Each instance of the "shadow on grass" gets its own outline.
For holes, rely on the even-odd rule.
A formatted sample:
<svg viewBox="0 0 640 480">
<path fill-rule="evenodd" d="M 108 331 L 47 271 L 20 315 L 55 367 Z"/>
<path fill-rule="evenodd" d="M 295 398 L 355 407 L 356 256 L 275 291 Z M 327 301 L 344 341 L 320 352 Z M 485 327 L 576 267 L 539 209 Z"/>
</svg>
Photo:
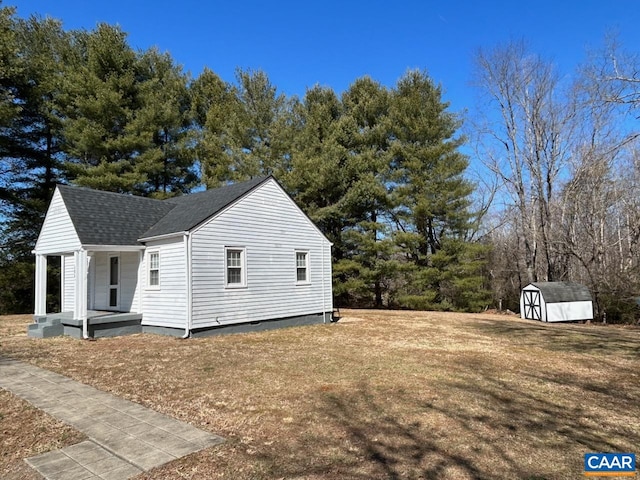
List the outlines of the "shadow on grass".
<svg viewBox="0 0 640 480">
<path fill-rule="evenodd" d="M 364 385 L 360 390 L 351 394 L 339 394 L 328 395 L 325 400 L 326 413 L 331 420 L 347 433 L 348 442 L 370 467 L 377 478 L 397 479 L 404 478 L 440 478 L 448 471 L 455 470 L 457 475 L 462 475 L 466 478 L 488 478 L 475 464 L 473 460 L 443 447 L 440 441 L 444 433 L 432 431 L 419 420 L 408 419 L 389 410 L 388 398 L 383 401 Z M 428 413 L 430 406 L 424 405 L 400 392 L 394 400 L 402 403 L 401 408 L 409 407 L 416 413 Z"/>
<path fill-rule="evenodd" d="M 615 355 L 634 360 L 640 358 L 640 328 L 621 328 L 602 326 L 593 326 L 577 324 L 544 323 L 533 321 L 503 321 L 483 319 L 472 324 L 477 332 L 491 335 L 505 336 L 517 343 L 544 348 L 552 351 L 610 355 Z"/>
<path fill-rule="evenodd" d="M 363 383 L 354 391 L 317 392 L 318 415 L 326 424 L 325 433 L 308 438 L 297 452 L 289 452 L 295 459 L 284 468 L 275 456 L 268 461 L 276 466 L 270 473 L 277 477 L 318 476 L 325 478 L 435 479 L 444 478 L 480 479 L 549 479 L 582 477 L 583 453 L 633 451 L 640 443 L 640 431 L 633 428 L 639 409 L 635 399 L 640 391 L 628 392 L 621 398 L 615 390 L 601 391 L 585 400 L 574 396 L 576 391 L 590 395 L 591 384 L 584 378 L 558 380 L 552 373 L 524 372 L 520 378 L 501 379 L 499 370 L 490 362 L 455 359 L 448 365 L 447 376 L 428 386 L 426 393 L 414 388 L 405 390 Z M 598 403 L 595 407 L 585 401 Z"/>
</svg>

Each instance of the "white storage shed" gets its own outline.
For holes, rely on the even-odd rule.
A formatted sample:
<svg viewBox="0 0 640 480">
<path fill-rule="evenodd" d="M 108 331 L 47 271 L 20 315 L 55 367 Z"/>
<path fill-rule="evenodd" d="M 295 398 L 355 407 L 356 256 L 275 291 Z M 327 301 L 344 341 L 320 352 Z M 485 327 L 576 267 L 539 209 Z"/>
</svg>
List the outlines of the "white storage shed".
<svg viewBox="0 0 640 480">
<path fill-rule="evenodd" d="M 588 288 L 582 284 L 567 282 L 537 282 L 530 284 L 523 288 L 520 299 L 520 306 L 521 318 L 549 322 L 581 321 L 593 319 L 593 307 L 592 298 Z"/>
</svg>

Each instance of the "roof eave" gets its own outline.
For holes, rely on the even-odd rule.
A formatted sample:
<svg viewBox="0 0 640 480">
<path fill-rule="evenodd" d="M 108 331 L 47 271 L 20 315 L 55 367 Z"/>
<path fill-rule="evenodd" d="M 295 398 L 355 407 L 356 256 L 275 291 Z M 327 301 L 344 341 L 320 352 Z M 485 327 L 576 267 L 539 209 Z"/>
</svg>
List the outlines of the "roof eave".
<svg viewBox="0 0 640 480">
<path fill-rule="evenodd" d="M 174 232 L 160 235 L 145 237 L 138 239 L 139 242 L 145 242 L 161 240 L 169 238 L 178 237 L 186 235 L 188 235 L 190 231 L 180 231 L 178 232 Z"/>
<path fill-rule="evenodd" d="M 97 252 L 98 251 L 137 251 L 144 250 L 146 247 L 143 245 L 112 245 L 90 244 L 83 244 L 82 247 L 84 250 Z"/>
</svg>

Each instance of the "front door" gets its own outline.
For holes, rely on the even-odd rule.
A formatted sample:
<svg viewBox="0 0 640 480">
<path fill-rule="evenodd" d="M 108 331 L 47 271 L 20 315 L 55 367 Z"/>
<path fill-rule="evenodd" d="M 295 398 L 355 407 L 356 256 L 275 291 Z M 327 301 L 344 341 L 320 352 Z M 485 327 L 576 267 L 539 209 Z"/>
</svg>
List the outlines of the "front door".
<svg viewBox="0 0 640 480">
<path fill-rule="evenodd" d="M 119 255 L 111 255 L 109 258 L 108 270 L 109 274 L 108 301 L 109 309 L 118 310 L 120 306 L 120 274 Z"/>
</svg>

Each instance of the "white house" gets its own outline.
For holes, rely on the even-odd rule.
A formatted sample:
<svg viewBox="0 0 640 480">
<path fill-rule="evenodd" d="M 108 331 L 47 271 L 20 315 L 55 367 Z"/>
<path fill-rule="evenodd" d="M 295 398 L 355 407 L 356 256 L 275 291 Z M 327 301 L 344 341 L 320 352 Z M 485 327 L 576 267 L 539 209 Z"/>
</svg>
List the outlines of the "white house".
<svg viewBox="0 0 640 480">
<path fill-rule="evenodd" d="M 36 257 L 35 324 L 30 327 L 29 335 L 39 337 L 65 333 L 85 338 L 143 331 L 185 336 L 260 329 L 330 321 L 332 312 L 331 244 L 312 222 L 298 207 L 273 177 L 262 177 L 245 182 L 161 201 L 152 199 L 69 186 L 57 186 L 34 250 Z M 61 312 L 46 312 L 46 273 L 48 256 L 61 256 Z"/>
<path fill-rule="evenodd" d="M 520 299 L 520 306 L 521 318 L 551 322 L 590 320 L 593 319 L 593 307 L 591 294 L 586 286 L 580 284 L 568 282 L 537 282 L 530 284 L 523 288 Z"/>
</svg>

